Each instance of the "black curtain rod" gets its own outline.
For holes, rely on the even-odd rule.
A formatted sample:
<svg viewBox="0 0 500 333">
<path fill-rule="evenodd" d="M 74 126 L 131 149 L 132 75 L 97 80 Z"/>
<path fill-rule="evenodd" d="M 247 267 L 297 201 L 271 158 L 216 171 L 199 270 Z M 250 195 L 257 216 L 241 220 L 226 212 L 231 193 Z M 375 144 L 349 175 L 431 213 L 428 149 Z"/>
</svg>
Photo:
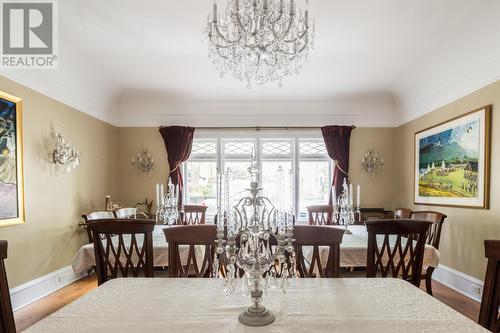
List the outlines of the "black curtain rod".
<svg viewBox="0 0 500 333">
<path fill-rule="evenodd" d="M 316 127 L 312 126 L 306 127 L 308 126 L 283 126 L 279 127 L 267 126 L 250 126 L 248 127 L 195 127 L 195 129 L 202 130 L 223 130 L 227 129 L 242 130 L 254 130 L 258 131 L 263 130 L 306 130 L 319 129 L 322 127 L 318 126 Z M 352 129 L 356 128 L 353 124 Z"/>
</svg>

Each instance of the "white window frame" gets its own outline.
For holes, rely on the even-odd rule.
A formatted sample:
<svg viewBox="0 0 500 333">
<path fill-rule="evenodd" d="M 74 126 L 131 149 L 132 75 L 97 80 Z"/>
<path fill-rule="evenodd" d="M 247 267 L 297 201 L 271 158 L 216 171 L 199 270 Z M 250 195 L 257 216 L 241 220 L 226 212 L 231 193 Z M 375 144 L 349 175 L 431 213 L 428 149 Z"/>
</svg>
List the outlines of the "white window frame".
<svg viewBox="0 0 500 333">
<path fill-rule="evenodd" d="M 194 161 L 216 161 L 217 170 L 223 170 L 224 160 L 233 161 L 249 161 L 249 156 L 245 155 L 235 155 L 225 156 L 223 150 L 223 141 L 253 141 L 257 160 L 261 169 L 262 167 L 262 161 L 291 161 L 294 174 L 294 213 L 299 222 L 307 221 L 307 218 L 300 218 L 299 206 L 300 198 L 300 161 L 328 161 L 329 165 L 329 182 L 331 185 L 333 163 L 328 155 L 316 155 L 312 154 L 306 155 L 300 155 L 299 147 L 299 143 L 306 141 L 323 142 L 322 134 L 315 131 L 267 131 L 263 132 L 255 131 L 245 131 L 241 132 L 231 131 L 222 131 L 203 130 L 195 132 L 194 141 L 212 140 L 217 142 L 216 156 L 210 155 L 192 155 L 186 163 L 183 163 L 183 174 L 186 174 L 187 163 Z M 292 143 L 291 152 L 291 156 L 279 154 L 262 156 L 262 141 L 289 141 Z M 183 191 L 183 202 L 186 202 L 189 185 L 186 178 L 185 185 L 185 191 Z"/>
</svg>

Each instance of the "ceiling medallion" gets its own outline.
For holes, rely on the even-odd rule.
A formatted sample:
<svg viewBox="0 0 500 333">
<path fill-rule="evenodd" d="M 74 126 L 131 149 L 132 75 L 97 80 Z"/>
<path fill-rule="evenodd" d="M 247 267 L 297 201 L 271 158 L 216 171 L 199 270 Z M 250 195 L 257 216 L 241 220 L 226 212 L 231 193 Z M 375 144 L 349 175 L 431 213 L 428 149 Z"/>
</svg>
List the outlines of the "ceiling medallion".
<svg viewBox="0 0 500 333">
<path fill-rule="evenodd" d="M 314 24 L 309 17 L 308 0 L 305 0 L 306 4 L 305 9 L 297 8 L 294 0 L 258 0 L 228 0 L 224 12 L 219 13 L 216 1 L 214 1 L 213 10 L 208 19 L 206 32 L 209 44 L 209 56 L 219 71 L 222 77 L 225 73 L 231 73 L 234 78 L 246 83 L 249 88 L 255 83 L 259 85 L 277 81 L 281 88 L 284 77 L 298 73 L 304 63 L 308 58 L 309 50 L 313 47 L 314 33 Z"/>
</svg>

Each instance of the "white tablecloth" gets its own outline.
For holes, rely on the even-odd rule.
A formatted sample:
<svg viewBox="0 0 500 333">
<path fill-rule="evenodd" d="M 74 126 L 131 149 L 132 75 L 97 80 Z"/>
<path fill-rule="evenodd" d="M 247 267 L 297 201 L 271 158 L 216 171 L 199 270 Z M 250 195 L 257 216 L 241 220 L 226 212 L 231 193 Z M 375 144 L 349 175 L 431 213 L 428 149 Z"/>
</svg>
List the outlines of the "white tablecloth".
<svg viewBox="0 0 500 333">
<path fill-rule="evenodd" d="M 358 225 L 348 227 L 353 234 L 344 234 L 341 248 L 340 263 L 341 267 L 366 267 L 368 235 L 365 226 Z M 153 233 L 153 254 L 155 267 L 163 267 L 168 266 L 168 246 L 166 242 L 163 230 L 166 226 L 162 225 L 157 225 Z M 75 274 L 80 274 L 85 272 L 96 264 L 95 263 L 93 244 L 86 244 L 80 248 L 73 258 L 72 265 Z M 426 245 L 424 256 L 424 266 L 428 266 L 437 267 L 439 263 L 439 251 L 430 245 Z M 321 254 L 323 258 L 327 254 L 327 249 L 324 249 Z M 198 254 L 202 259 L 202 254 Z M 183 255 L 181 248 L 181 256 Z"/>
<path fill-rule="evenodd" d="M 249 298 L 238 295 L 224 297 L 223 280 L 205 279 L 138 279 L 130 278 L 109 281 L 88 294 L 51 315 L 28 329 L 27 332 L 75 332 L 198 332 L 202 333 L 221 332 L 333 332 L 374 333 L 460 333 L 489 332 L 477 324 L 419 289 L 400 279 L 295 279 L 286 295 L 274 291 L 264 298 L 264 304 L 276 315 L 276 321 L 269 326 L 258 328 L 245 327 L 238 322 L 238 315 L 250 302 Z"/>
</svg>

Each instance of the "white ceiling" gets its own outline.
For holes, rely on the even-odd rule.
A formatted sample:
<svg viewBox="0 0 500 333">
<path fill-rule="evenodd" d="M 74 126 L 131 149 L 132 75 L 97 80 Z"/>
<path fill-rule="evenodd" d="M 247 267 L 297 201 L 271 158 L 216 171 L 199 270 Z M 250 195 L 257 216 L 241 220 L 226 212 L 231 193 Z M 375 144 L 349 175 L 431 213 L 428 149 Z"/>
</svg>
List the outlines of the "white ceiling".
<svg viewBox="0 0 500 333">
<path fill-rule="evenodd" d="M 211 0 L 151 0 L 145 1 L 103 0 L 58 0 L 59 20 L 59 70 L 4 70 L 1 74 L 90 114 L 119 126 L 155 126 L 160 124 L 219 125 L 319 125 L 327 123 L 354 123 L 360 126 L 395 126 L 500 78 L 500 2 L 496 0 L 311 0 L 311 15 L 316 21 L 316 47 L 300 75 L 285 79 L 282 89 L 273 84 L 249 89 L 229 76 L 221 79 L 207 57 L 207 44 L 201 40 Z"/>
</svg>

